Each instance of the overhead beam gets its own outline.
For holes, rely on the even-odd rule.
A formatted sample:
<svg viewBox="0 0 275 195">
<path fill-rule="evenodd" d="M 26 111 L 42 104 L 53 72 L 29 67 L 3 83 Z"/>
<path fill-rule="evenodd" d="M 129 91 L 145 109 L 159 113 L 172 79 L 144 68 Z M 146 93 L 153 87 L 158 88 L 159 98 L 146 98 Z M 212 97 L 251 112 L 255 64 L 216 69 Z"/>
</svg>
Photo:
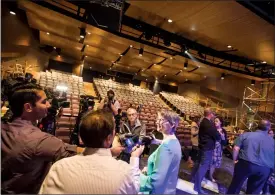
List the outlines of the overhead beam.
<svg viewBox="0 0 275 195">
<path fill-rule="evenodd" d="M 124 15 L 123 18 L 122 23 L 125 25 L 137 30 L 141 30 L 136 28 L 135 24 L 141 24 L 153 28 L 157 29 L 162 33 L 166 34 L 171 35 L 170 40 L 175 42 L 178 44 L 183 44 L 187 45 L 191 49 L 193 49 L 198 51 L 202 51 L 202 53 L 226 60 L 243 64 L 253 63 L 256 61 L 250 59 L 226 53 L 220 52 L 211 48 L 205 46 L 172 33 L 137 20 Z M 181 52 L 179 52 L 161 45 L 150 42 L 121 32 L 115 31 L 90 24 L 98 28 L 118 36 L 124 38 L 146 45 L 162 50 L 166 51 L 170 51 L 171 53 L 175 53 L 178 55 L 191 59 L 189 56 Z M 270 78 L 270 75 L 260 75 L 253 72 L 249 73 L 245 71 L 231 67 L 229 67 L 218 64 L 211 63 L 211 62 L 194 57 L 198 61 L 207 65 L 221 69 L 227 70 L 233 72 L 258 78 Z M 86 23 L 85 18 L 75 14 L 49 3 L 45 1 L 40 1 L 30 0 L 34 3 L 44 7 L 80 21 Z"/>
</svg>

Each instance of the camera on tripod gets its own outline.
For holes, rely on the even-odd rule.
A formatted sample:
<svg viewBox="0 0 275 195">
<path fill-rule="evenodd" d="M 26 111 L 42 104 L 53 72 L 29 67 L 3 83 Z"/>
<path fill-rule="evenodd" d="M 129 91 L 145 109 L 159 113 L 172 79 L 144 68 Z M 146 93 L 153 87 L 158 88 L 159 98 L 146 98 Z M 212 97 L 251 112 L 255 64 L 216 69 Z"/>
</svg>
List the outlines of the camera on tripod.
<svg viewBox="0 0 275 195">
<path fill-rule="evenodd" d="M 51 106 L 48 110 L 47 116 L 42 119 L 38 126 L 42 131 L 50 134 L 55 135 L 56 125 L 56 118 L 60 117 L 62 114 L 63 108 L 68 108 L 70 107 L 70 103 L 71 102 L 67 101 L 67 95 L 65 91 L 59 90 L 58 86 L 57 88 L 54 92 L 52 89 L 46 89 L 45 92 L 49 100 L 50 98 L 51 102 Z"/>
</svg>

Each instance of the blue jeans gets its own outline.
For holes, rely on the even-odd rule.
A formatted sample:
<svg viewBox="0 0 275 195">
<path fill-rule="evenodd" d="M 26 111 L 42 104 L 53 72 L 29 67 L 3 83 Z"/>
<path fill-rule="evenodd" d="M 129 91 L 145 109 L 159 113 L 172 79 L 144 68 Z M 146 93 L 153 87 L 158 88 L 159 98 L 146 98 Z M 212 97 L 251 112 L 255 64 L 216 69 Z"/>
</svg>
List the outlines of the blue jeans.
<svg viewBox="0 0 275 195">
<path fill-rule="evenodd" d="M 209 150 L 205 151 L 201 150 L 199 152 L 199 159 L 198 163 L 196 163 L 192 171 L 191 177 L 192 175 L 192 180 L 194 180 L 194 190 L 200 193 L 202 189 L 201 188 L 201 183 L 203 179 L 211 164 L 213 155 L 213 150 Z"/>
<path fill-rule="evenodd" d="M 240 159 L 237 164 L 235 164 L 233 177 L 230 185 L 228 189 L 227 194 L 239 194 L 243 184 L 248 177 L 246 194 L 260 194 L 260 193 L 268 179 L 271 172 L 271 169 L 267 167 L 260 166 L 252 163 L 251 162 Z"/>
</svg>

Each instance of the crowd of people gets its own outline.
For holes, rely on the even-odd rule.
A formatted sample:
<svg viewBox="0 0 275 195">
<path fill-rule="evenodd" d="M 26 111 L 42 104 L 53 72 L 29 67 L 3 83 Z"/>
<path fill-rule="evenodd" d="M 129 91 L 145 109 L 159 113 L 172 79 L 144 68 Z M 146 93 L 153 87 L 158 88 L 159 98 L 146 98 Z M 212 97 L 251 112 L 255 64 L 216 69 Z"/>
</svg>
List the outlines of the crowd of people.
<svg viewBox="0 0 275 195">
<path fill-rule="evenodd" d="M 50 106 L 45 93 L 38 85 L 25 85 L 14 90 L 9 103 L 13 114 L 12 123 L 2 124 L 1 131 L 2 168 L 1 193 L 6 194 L 24 193 L 29 194 L 58 194 L 62 193 L 83 194 L 135 194 L 139 193 L 162 194 L 175 194 L 182 153 L 181 146 L 175 134 L 180 118 L 176 113 L 165 110 L 158 112 L 156 120 L 157 131 L 162 134 L 163 140 L 158 139 L 152 135 L 151 144 L 158 145 L 148 158 L 147 166 L 143 170 L 139 170 L 140 158 L 144 150 L 144 145 L 138 144 L 129 149 L 119 143 L 118 134 L 134 134 L 140 139 L 146 136 L 146 126 L 139 121 L 137 109 L 133 108 L 127 109 L 127 120 L 121 123 L 119 131 L 116 130 L 116 116 L 120 114 L 120 104 L 115 98 L 115 91 L 108 91 L 108 98 L 104 99 L 96 111 L 90 111 L 83 115 L 79 127 L 79 134 L 85 148 L 78 147 L 74 145 L 66 144 L 54 136 L 43 132 L 35 126 L 35 122 L 45 117 Z M 274 167 L 274 141 L 268 134 L 270 127 L 270 121 L 262 120 L 256 132 L 242 134 L 235 142 L 233 157 L 235 168 L 232 182 L 228 190 L 228 194 L 238 194 L 244 181 L 248 178 L 247 193 L 259 193 L 264 187 Z M 216 168 L 221 166 L 222 156 L 222 148 L 227 142 L 227 136 L 222 124 L 222 120 L 216 116 L 210 108 L 204 110 L 204 117 L 200 123 L 193 123 L 191 130 L 193 147 L 189 161 L 195 161 L 192 173 L 192 179 L 194 183 L 194 193 L 204 193 L 200 184 L 209 169 L 210 177 L 214 182 L 213 173 Z"/>
</svg>

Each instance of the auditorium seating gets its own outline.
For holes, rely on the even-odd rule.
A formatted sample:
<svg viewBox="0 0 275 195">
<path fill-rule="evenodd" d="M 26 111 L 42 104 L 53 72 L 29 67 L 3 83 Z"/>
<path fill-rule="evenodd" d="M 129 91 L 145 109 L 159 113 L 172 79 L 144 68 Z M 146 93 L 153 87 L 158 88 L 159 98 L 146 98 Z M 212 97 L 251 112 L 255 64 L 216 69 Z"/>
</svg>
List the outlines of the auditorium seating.
<svg viewBox="0 0 275 195">
<path fill-rule="evenodd" d="M 172 108 L 180 113 L 182 113 L 188 117 L 198 117 L 202 116 L 203 111 L 203 107 L 196 103 L 190 98 L 184 97 L 174 93 L 162 92 L 161 91 L 160 96 L 165 102 L 172 107 Z"/>
<path fill-rule="evenodd" d="M 124 84 L 120 83 L 110 80 L 98 79 L 94 79 L 94 83 L 99 96 L 103 99 L 107 96 L 107 91 L 111 89 L 115 92 L 116 99 L 120 102 L 123 113 L 129 108 L 132 103 L 132 107 L 136 108 L 140 105 L 142 105 L 140 116 L 141 121 L 146 124 L 147 129 L 147 133 L 151 132 L 156 130 L 156 126 L 155 121 L 156 121 L 157 111 L 164 109 L 171 109 L 160 99 L 158 95 L 154 95 L 152 91 L 135 86 L 131 84 Z"/>
<path fill-rule="evenodd" d="M 84 95 L 85 94 L 83 86 L 83 78 L 69 74 L 63 73 L 57 71 L 51 70 L 52 71 L 40 72 L 40 76 L 39 83 L 42 87 L 53 89 L 56 89 L 57 86 L 63 86 L 67 87 L 66 94 L 67 92 L 67 99 L 70 103 L 70 107 L 68 108 L 63 108 L 62 111 L 61 117 L 57 119 L 57 121 L 56 136 L 63 140 L 64 142 L 68 143 L 70 135 L 73 129 L 75 124 L 76 118 L 78 116 L 79 110 L 80 95 Z"/>
</svg>

